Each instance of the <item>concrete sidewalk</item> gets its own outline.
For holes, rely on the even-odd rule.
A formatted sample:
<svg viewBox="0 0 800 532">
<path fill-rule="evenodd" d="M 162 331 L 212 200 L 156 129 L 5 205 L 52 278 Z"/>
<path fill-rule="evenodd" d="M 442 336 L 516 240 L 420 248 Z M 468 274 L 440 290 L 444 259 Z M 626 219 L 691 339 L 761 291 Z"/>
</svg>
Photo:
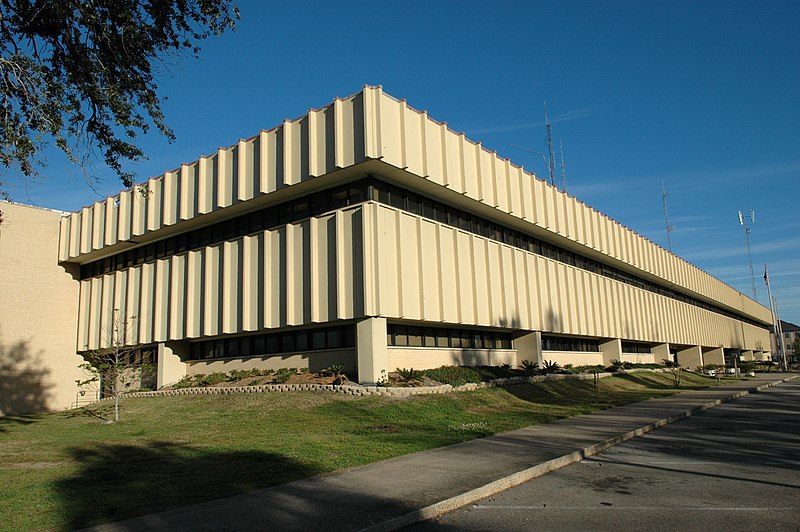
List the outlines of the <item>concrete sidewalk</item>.
<svg viewBox="0 0 800 532">
<path fill-rule="evenodd" d="M 242 495 L 205 502 L 92 528 L 97 531 L 172 530 L 391 530 L 450 511 L 574 462 L 636 436 L 726 401 L 798 377 L 792 374 L 775 374 L 708 389 L 683 393 L 526 428 L 472 441 L 395 458 L 364 466 L 315 477 Z"/>
</svg>

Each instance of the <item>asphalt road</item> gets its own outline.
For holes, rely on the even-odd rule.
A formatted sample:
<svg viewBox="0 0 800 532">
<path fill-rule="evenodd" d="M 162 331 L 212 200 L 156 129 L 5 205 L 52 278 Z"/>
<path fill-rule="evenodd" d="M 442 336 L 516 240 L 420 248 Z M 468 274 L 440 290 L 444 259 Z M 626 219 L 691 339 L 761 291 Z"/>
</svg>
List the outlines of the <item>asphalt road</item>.
<svg viewBox="0 0 800 532">
<path fill-rule="evenodd" d="M 420 523 L 404 530 L 628 530 L 779 531 L 800 531 L 800 382 L 796 380 L 721 405 L 615 447 L 603 453 L 428 522 Z"/>
</svg>

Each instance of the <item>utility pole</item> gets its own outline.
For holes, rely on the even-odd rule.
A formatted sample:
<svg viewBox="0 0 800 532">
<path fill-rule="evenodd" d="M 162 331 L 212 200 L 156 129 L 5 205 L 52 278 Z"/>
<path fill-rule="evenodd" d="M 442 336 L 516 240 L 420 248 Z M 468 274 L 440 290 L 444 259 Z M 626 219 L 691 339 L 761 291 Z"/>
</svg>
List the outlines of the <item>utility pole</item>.
<svg viewBox="0 0 800 532">
<path fill-rule="evenodd" d="M 777 302 L 772 295 L 767 266 L 765 263 L 765 268 L 764 279 L 768 290 L 768 294 L 773 322 L 773 330 L 776 337 L 776 348 L 779 352 L 778 354 L 781 367 L 784 371 L 788 369 L 787 361 L 786 358 L 785 345 L 779 319 L 777 311 Z"/>
<path fill-rule="evenodd" d="M 555 171 L 555 160 L 552 138 L 552 133 L 551 126 L 548 115 L 546 102 L 545 100 L 544 105 L 545 120 L 549 158 L 548 162 L 549 168 L 549 181 L 552 186 L 556 186 Z"/>
<path fill-rule="evenodd" d="M 786 348 L 784 336 L 782 328 L 782 324 L 777 299 L 773 297 L 776 316 L 777 328 L 777 337 L 779 338 L 783 368 L 784 370 L 788 370 L 788 366 L 786 352 Z"/>
<path fill-rule="evenodd" d="M 744 227 L 746 246 L 749 263 L 749 270 L 751 278 L 751 283 L 753 299 L 757 301 L 757 295 L 752 259 L 750 241 L 750 236 L 751 230 L 748 223 L 748 217 L 744 216 L 742 211 L 740 209 L 738 213 L 740 225 Z M 750 208 L 749 215 L 749 219 L 750 223 L 754 223 L 754 211 Z"/>
<path fill-rule="evenodd" d="M 667 237 L 668 241 L 668 248 L 671 253 L 672 251 L 671 232 L 673 231 L 673 227 L 670 224 L 668 215 L 667 202 L 667 194 L 664 183 L 662 180 L 662 202 L 665 220 L 665 224 Z"/>
</svg>

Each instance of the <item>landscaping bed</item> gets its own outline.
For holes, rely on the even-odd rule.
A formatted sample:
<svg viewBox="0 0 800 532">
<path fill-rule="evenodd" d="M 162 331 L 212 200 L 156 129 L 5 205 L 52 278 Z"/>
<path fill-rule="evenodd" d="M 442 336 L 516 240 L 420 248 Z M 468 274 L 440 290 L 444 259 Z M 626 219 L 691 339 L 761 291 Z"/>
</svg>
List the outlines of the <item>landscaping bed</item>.
<svg viewBox="0 0 800 532">
<path fill-rule="evenodd" d="M 616 372 L 633 369 L 655 369 L 665 367 L 660 364 L 637 364 L 615 361 L 609 366 L 562 366 L 555 362 L 546 361 L 541 368 L 525 360 L 522 368 L 514 369 L 507 365 L 501 366 L 444 366 L 437 368 L 421 370 L 410 368 L 397 368 L 394 372 L 390 372 L 386 380 L 377 385 L 381 387 L 438 387 L 446 384 L 456 387 L 471 383 L 479 384 L 501 379 L 542 375 L 573 375 Z M 177 383 L 160 389 L 165 391 L 189 388 L 202 388 L 209 387 L 232 388 L 281 384 L 341 385 L 347 383 L 358 386 L 350 381 L 342 366 L 336 365 L 317 373 L 311 372 L 306 368 L 296 368 L 236 370 L 226 373 L 221 372 L 186 376 Z"/>
</svg>

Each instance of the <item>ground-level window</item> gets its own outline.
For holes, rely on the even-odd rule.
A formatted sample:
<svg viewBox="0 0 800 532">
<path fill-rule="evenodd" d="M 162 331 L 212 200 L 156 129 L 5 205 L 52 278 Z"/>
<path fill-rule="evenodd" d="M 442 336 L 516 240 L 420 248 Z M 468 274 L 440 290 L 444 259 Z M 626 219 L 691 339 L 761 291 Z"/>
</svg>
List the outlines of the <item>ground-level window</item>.
<svg viewBox="0 0 800 532">
<path fill-rule="evenodd" d="M 550 336 L 542 335 L 542 349 L 546 351 L 567 351 L 590 352 L 600 352 L 599 341 L 593 339 L 577 338 Z"/>
<path fill-rule="evenodd" d="M 621 342 L 622 352 L 625 353 L 648 354 L 652 353 L 652 346 L 648 343 L 623 341 Z"/>
<path fill-rule="evenodd" d="M 275 333 L 191 342 L 190 356 L 191 360 L 269 355 L 276 354 L 331 349 L 353 348 L 355 344 L 355 331 L 352 325 L 306 330 L 275 332 Z"/>
<path fill-rule="evenodd" d="M 390 324 L 387 327 L 387 345 L 391 346 L 414 347 L 441 348 L 481 349 L 512 349 L 511 334 L 491 331 L 483 331 L 398 325 Z"/>
</svg>

